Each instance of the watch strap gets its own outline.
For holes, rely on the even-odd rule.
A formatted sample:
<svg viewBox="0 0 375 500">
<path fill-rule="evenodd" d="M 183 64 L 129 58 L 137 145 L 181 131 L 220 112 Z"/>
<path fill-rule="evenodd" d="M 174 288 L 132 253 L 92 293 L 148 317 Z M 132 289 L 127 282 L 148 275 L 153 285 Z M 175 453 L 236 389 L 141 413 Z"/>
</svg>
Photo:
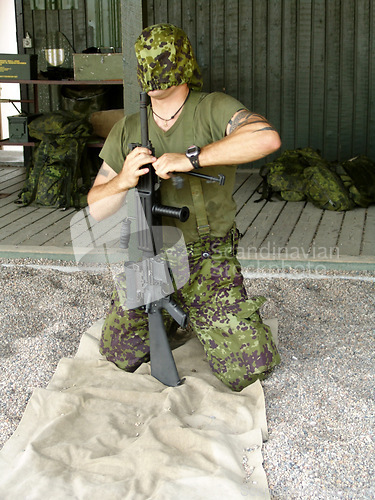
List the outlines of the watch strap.
<svg viewBox="0 0 375 500">
<path fill-rule="evenodd" d="M 194 168 L 195 169 L 199 169 L 200 167 L 199 160 L 198 156 L 194 156 L 196 157 L 189 157 L 189 159 Z"/>
<path fill-rule="evenodd" d="M 199 157 L 200 151 L 201 151 L 199 147 L 194 145 L 194 146 L 189 147 L 185 154 L 190 161 L 194 169 L 198 169 L 200 168 Z M 193 150 L 191 153 L 190 150 Z"/>
</svg>

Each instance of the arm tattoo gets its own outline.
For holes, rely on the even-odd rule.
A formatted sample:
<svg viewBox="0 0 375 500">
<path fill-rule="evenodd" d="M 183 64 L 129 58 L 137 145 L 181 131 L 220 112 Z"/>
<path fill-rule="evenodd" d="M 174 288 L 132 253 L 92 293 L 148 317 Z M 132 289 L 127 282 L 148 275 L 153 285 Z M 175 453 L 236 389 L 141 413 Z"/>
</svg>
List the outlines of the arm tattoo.
<svg viewBox="0 0 375 500">
<path fill-rule="evenodd" d="M 270 126 L 266 126 L 268 127 L 264 127 L 260 129 L 253 131 L 253 133 L 260 132 L 265 130 L 276 131 L 274 127 Z"/>
<path fill-rule="evenodd" d="M 245 125 L 250 124 L 259 123 L 263 123 L 268 126 L 261 129 L 255 131 L 252 133 L 264 130 L 276 130 L 269 125 L 265 118 L 258 114 L 249 111 L 245 109 L 240 109 L 228 123 L 229 127 L 229 134 L 235 130 Z"/>
<path fill-rule="evenodd" d="M 229 122 L 229 133 L 231 133 L 236 129 L 248 123 L 249 123 L 250 118 L 255 115 L 254 114 L 245 109 L 241 109 L 235 114 Z"/>
</svg>

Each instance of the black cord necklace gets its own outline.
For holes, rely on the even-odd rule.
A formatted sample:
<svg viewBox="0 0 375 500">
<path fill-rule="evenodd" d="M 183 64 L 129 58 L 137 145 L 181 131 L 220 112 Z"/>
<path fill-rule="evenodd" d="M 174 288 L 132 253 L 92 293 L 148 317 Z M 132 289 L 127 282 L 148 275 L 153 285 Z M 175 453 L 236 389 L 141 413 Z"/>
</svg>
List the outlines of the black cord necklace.
<svg viewBox="0 0 375 500">
<path fill-rule="evenodd" d="M 160 116 L 152 109 L 152 112 L 155 116 L 164 121 L 164 125 L 167 126 L 167 122 L 168 122 L 174 119 L 178 113 L 179 113 L 186 103 L 190 94 L 190 88 L 189 91 L 184 101 L 177 111 L 168 119 L 163 118 Z"/>
</svg>

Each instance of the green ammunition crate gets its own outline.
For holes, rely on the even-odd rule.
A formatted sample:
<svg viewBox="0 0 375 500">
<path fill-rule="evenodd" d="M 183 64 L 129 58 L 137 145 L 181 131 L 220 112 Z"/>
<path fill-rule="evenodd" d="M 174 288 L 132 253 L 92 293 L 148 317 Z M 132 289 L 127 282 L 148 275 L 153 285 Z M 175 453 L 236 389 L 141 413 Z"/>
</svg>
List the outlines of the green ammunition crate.
<svg viewBox="0 0 375 500">
<path fill-rule="evenodd" d="M 27 115 L 25 114 L 21 114 L 13 116 L 8 116 L 9 134 L 9 143 L 26 143 L 32 140 L 29 135 L 28 126 L 29 123 L 38 116 L 41 116 L 38 114 Z"/>
<path fill-rule="evenodd" d="M 5 54 L 0 54 L 0 79 L 5 79 L 10 81 L 15 80 L 32 80 L 37 79 L 38 70 L 37 69 L 37 55 L 33 55 Z"/>
<path fill-rule="evenodd" d="M 123 80 L 123 61 L 121 53 L 109 53 L 107 54 L 73 54 L 74 78 L 76 80 L 96 81 L 99 80 Z"/>
</svg>

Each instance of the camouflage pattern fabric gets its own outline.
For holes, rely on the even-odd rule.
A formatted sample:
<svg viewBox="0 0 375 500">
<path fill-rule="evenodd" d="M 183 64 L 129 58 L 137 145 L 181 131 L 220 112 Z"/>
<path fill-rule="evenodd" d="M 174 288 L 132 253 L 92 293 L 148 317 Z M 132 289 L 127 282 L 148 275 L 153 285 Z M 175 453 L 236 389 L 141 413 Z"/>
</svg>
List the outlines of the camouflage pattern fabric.
<svg viewBox="0 0 375 500">
<path fill-rule="evenodd" d="M 87 121 L 83 118 L 68 111 L 59 110 L 47 113 L 45 113 L 31 121 L 28 127 L 31 136 L 39 140 L 44 140 L 47 138 L 56 139 L 62 135 L 84 136 L 89 135 L 90 130 Z"/>
<path fill-rule="evenodd" d="M 306 190 L 307 199 L 320 208 L 336 211 L 346 211 L 354 208 L 355 204 L 351 199 L 348 192 L 340 178 L 337 174 L 324 165 L 315 165 L 304 169 L 304 176 L 307 181 Z"/>
<path fill-rule="evenodd" d="M 367 207 L 375 202 L 375 162 L 363 155 L 359 155 L 338 165 L 343 171 L 336 171 L 349 191 L 351 197 L 357 206 Z"/>
<path fill-rule="evenodd" d="M 50 113 L 46 113 L 32 121 L 29 125 L 30 134 L 40 142 L 34 151 L 32 165 L 29 171 L 22 191 L 19 196 L 19 203 L 26 204 L 34 203 L 38 205 L 52 207 L 66 207 L 74 206 L 78 208 L 86 205 L 86 195 L 91 184 L 89 169 L 82 160 L 87 140 L 91 132 L 91 127 L 86 120 L 66 111 L 56 111 Z M 78 181 L 82 177 L 82 186 L 78 186 Z"/>
<path fill-rule="evenodd" d="M 146 92 L 153 90 L 165 89 L 186 83 L 192 90 L 201 90 L 203 83 L 201 72 L 194 56 L 192 47 L 190 42 L 183 30 L 170 24 L 159 24 L 148 27 L 144 30 L 138 38 L 135 44 L 135 50 L 138 62 L 137 75 L 140 86 Z"/>
<path fill-rule="evenodd" d="M 321 157 L 319 153 L 311 148 L 304 148 L 295 150 L 287 150 L 277 159 L 261 168 L 260 173 L 264 178 L 262 198 L 269 200 L 273 193 L 277 193 L 282 200 L 289 201 L 302 201 L 307 199 L 319 208 L 338 211 L 352 209 L 355 205 L 348 190 L 340 177 L 336 172 L 333 165 Z"/>
<path fill-rule="evenodd" d="M 322 161 L 320 155 L 310 148 L 293 150 L 287 150 L 280 155 L 275 161 L 266 164 L 260 170 L 260 175 L 265 179 L 263 187 L 263 198 L 271 199 L 273 193 L 279 194 L 280 198 L 287 201 L 301 201 L 306 199 L 306 180 L 303 174 L 305 167 L 315 164 L 318 161 Z"/>
<path fill-rule="evenodd" d="M 306 189 L 306 181 L 303 175 L 303 167 L 295 165 L 286 165 L 281 162 L 274 162 L 267 175 L 267 182 L 271 185 L 273 190 L 280 192 L 281 198 L 286 201 L 301 201 L 306 199 L 305 191 Z"/>
<path fill-rule="evenodd" d="M 262 321 L 259 314 L 259 309 L 264 303 L 266 299 L 260 296 L 249 300 L 245 290 L 238 260 L 235 256 L 238 243 L 238 231 L 234 229 L 225 238 L 215 238 L 205 237 L 200 241 L 187 245 L 191 275 L 188 283 L 174 294 L 173 298 L 184 311 L 188 312 L 190 325 L 202 344 L 212 371 L 222 382 L 235 391 L 239 391 L 256 380 L 263 378 L 276 365 L 280 362 L 280 356 L 274 343 L 270 329 Z M 118 293 L 114 290 L 109 313 L 104 324 L 100 344 L 100 352 L 120 368 L 132 372 L 143 362 L 149 360 L 149 339 L 147 315 L 140 309 L 127 310 L 121 306 Z M 165 317 L 166 330 L 173 330 L 171 318 Z"/>
</svg>

